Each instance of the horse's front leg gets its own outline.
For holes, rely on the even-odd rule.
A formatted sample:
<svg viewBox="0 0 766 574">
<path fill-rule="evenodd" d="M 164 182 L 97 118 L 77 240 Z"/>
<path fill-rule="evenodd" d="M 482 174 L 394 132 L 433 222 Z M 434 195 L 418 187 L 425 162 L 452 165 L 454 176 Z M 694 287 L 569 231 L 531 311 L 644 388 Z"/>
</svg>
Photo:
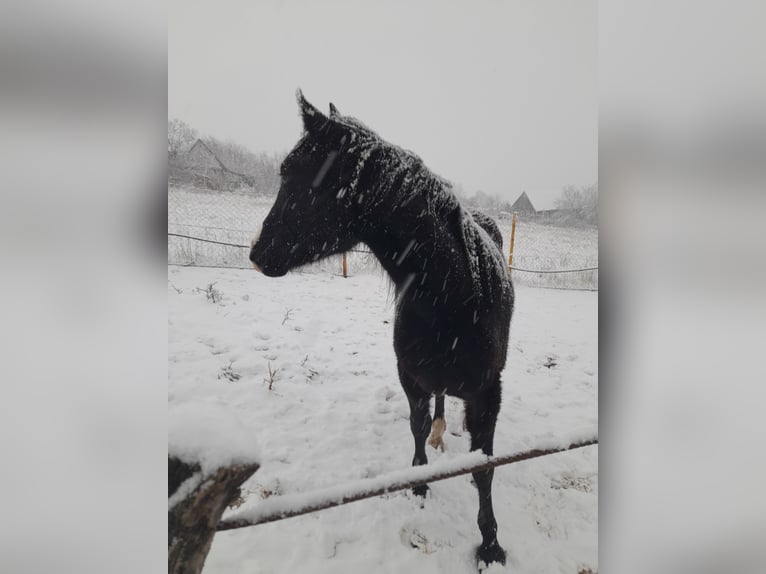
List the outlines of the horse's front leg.
<svg viewBox="0 0 766 574">
<path fill-rule="evenodd" d="M 429 404 L 430 395 L 418 388 L 413 378 L 404 372 L 400 365 L 399 370 L 400 382 L 409 402 L 410 410 L 410 426 L 414 440 L 415 450 L 412 462 L 413 466 L 423 465 L 428 463 L 425 448 L 426 440 L 429 434 L 431 423 L 430 408 Z M 413 488 L 413 493 L 420 496 L 424 496 L 428 490 L 428 485 L 421 485 Z"/>
<path fill-rule="evenodd" d="M 495 427 L 500 405 L 500 381 L 492 389 L 466 402 L 466 424 L 471 436 L 471 451 L 481 449 L 484 454 L 492 456 Z M 473 473 L 473 478 L 479 494 L 479 503 L 478 524 L 482 537 L 482 542 L 477 551 L 476 558 L 488 565 L 495 561 L 505 565 L 506 553 L 497 541 L 497 525 L 492 506 L 492 483 L 494 471 L 491 469 L 487 471 Z"/>
</svg>

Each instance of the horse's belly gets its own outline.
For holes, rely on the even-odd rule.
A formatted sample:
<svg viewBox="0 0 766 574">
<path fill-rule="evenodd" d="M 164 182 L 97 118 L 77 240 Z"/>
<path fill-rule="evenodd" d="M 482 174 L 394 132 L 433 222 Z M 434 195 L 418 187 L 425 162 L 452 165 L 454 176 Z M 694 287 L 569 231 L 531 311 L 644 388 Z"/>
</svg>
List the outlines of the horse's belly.
<svg viewBox="0 0 766 574">
<path fill-rule="evenodd" d="M 406 343 L 402 341 L 399 345 L 394 344 L 399 364 L 424 392 L 432 394 L 445 394 L 466 398 L 478 391 L 496 382 L 500 371 L 498 367 L 499 357 L 495 357 L 492 349 L 482 348 L 467 344 L 461 349 L 459 338 L 455 345 L 444 346 L 435 344 L 427 339 L 423 340 L 413 339 Z"/>
<path fill-rule="evenodd" d="M 445 393 L 455 396 L 468 396 L 497 382 L 500 372 L 504 367 L 507 348 L 507 324 L 503 327 L 502 323 L 510 322 L 495 314 L 487 314 L 474 321 L 476 315 L 468 311 L 458 314 L 452 310 L 427 308 L 429 315 L 415 305 L 409 306 L 403 305 L 398 308 L 394 329 L 394 347 L 399 364 L 424 392 L 437 394 Z"/>
</svg>

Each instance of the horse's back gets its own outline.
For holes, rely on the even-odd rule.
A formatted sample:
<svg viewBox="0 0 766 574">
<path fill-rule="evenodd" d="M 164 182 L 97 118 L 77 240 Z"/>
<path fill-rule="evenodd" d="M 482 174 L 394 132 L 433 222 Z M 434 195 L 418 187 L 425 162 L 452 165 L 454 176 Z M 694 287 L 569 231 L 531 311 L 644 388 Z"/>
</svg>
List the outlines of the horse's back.
<svg viewBox="0 0 766 574">
<path fill-rule="evenodd" d="M 489 236 L 501 252 L 502 254 L 503 244 L 502 234 L 499 227 L 494 219 L 478 209 L 470 208 L 468 210 L 474 220 Z"/>
</svg>

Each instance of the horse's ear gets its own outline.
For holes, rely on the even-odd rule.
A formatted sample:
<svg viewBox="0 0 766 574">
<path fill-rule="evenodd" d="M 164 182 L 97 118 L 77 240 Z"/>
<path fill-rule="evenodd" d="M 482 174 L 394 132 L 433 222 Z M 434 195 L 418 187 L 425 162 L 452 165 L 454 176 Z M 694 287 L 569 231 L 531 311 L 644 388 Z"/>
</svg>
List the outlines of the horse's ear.
<svg viewBox="0 0 766 574">
<path fill-rule="evenodd" d="M 340 114 L 338 110 L 332 102 L 330 102 L 329 107 L 330 113 L 330 117 L 333 118 L 339 116 L 340 116 Z"/>
<path fill-rule="evenodd" d="M 305 99 L 300 89 L 297 89 L 296 96 L 301 112 L 305 130 L 310 131 L 317 129 L 323 125 L 328 119 L 321 112 Z"/>
</svg>

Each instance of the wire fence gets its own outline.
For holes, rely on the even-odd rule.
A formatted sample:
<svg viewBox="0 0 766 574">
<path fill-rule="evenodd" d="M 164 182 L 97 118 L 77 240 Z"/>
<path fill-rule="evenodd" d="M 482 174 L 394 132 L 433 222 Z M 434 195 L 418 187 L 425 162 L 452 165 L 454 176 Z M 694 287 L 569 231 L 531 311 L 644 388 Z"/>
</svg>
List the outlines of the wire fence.
<svg viewBox="0 0 766 574">
<path fill-rule="evenodd" d="M 248 258 L 250 240 L 273 204 L 274 198 L 247 191 L 215 191 L 191 188 L 169 187 L 168 192 L 168 265 L 208 267 L 251 268 Z M 594 227 L 566 226 L 524 215 L 516 216 L 515 220 L 505 214 L 491 214 L 502 230 L 504 254 L 511 264 L 513 281 L 517 284 L 549 288 L 598 290 L 598 230 Z M 379 265 L 374 255 L 365 248 L 355 248 L 345 254 L 331 257 L 307 266 L 305 271 L 349 275 L 380 270 Z"/>
</svg>

